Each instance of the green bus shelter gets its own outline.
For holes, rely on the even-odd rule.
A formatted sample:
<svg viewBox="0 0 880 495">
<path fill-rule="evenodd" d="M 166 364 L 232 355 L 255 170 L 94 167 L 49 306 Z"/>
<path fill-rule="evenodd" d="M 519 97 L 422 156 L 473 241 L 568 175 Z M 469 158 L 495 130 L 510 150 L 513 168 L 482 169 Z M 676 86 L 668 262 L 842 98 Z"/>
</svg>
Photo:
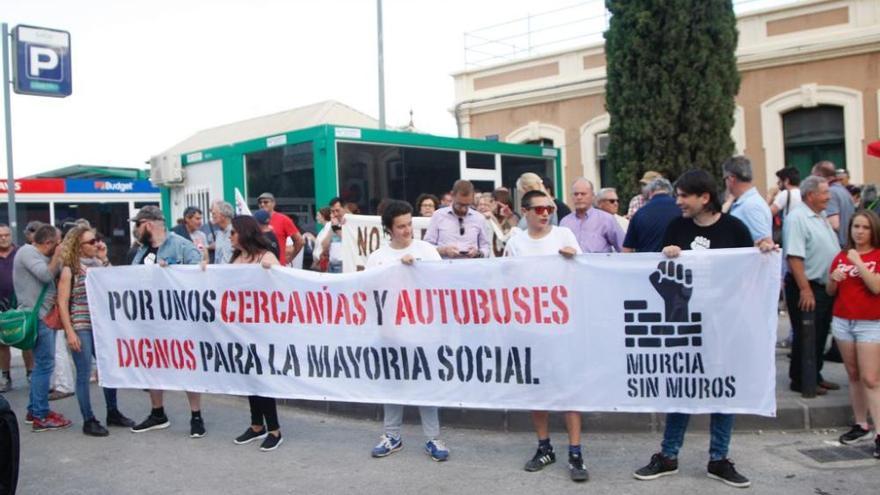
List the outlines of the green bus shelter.
<svg viewBox="0 0 880 495">
<path fill-rule="evenodd" d="M 538 145 L 505 143 L 494 141 L 446 137 L 409 132 L 325 124 L 207 148 L 182 151 L 179 158 L 183 181 L 162 184 L 162 209 L 170 213 L 171 220 L 180 217 L 185 206 L 196 205 L 207 211 L 211 201 L 222 198 L 234 204 L 236 188 L 245 198 L 250 208 L 256 208 L 256 199 L 262 192 L 272 192 L 276 198 L 278 210 L 293 217 L 301 229 L 314 232 L 316 211 L 334 197 L 357 204 L 362 214 L 375 214 L 377 205 L 384 198 L 403 199 L 413 204 L 420 194 L 429 193 L 441 196 L 460 178 L 471 180 L 478 191 L 489 192 L 502 185 L 514 191 L 517 178 L 527 171 L 554 179 L 559 197 L 564 195 L 559 179 L 562 175 L 560 149 Z"/>
</svg>

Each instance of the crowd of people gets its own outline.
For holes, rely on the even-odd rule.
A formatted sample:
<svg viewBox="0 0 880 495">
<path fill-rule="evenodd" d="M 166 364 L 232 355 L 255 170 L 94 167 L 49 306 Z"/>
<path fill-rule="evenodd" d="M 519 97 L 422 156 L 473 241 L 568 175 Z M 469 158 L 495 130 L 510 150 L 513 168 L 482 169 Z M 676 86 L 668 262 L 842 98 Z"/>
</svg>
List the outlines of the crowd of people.
<svg viewBox="0 0 880 495">
<path fill-rule="evenodd" d="M 778 171 L 778 187 L 763 197 L 753 184 L 752 165 L 745 156 L 728 158 L 720 167 L 722 185 L 707 171 L 691 170 L 671 181 L 658 172 L 647 171 L 640 181 L 641 189 L 621 216 L 620 199 L 615 188 L 596 189 L 587 178 L 578 178 L 570 185 L 570 204 L 554 196 L 553 181 L 528 172 L 517 179 L 515 192 L 503 188 L 478 193 L 470 181 L 458 180 L 447 194 L 421 194 L 413 204 L 386 198 L 377 209 L 389 241 L 368 257 L 366 270 L 391 263 L 407 264 L 444 259 L 559 255 L 569 259 L 581 253 L 657 252 L 674 259 L 684 250 L 756 247 L 766 253 L 783 248 L 784 297 L 792 329 L 790 390 L 802 391 L 804 319 L 815 316 L 818 394 L 841 388 L 821 376 L 825 343 L 830 331 L 846 367 L 855 423 L 839 440 L 845 444 L 875 438 L 874 456 L 880 459 L 880 436 L 873 435 L 867 417 L 880 418 L 880 222 L 875 191 L 848 186 L 846 175 L 829 162 L 819 162 L 803 181 L 794 167 Z M 95 417 L 88 395 L 94 352 L 85 281 L 86 271 L 109 266 L 107 246 L 87 221 L 77 221 L 63 231 L 48 224 L 28 224 L 26 245 L 12 246 L 10 227 L 0 224 L 0 299 L 22 308 L 38 308 L 40 318 L 36 347 L 23 354 L 31 391 L 25 419 L 35 432 L 69 428 L 71 421 L 48 407 L 55 361 L 67 358 L 56 351 L 56 331 L 61 331 L 75 365 L 75 390 L 86 436 L 107 436 L 109 430 Z M 259 209 L 251 215 L 235 215 L 232 205 L 222 200 L 211 204 L 210 221 L 205 225 L 201 209 L 188 206 L 175 228 L 167 230 L 165 213 L 155 206 L 144 206 L 131 221 L 136 243 L 126 259 L 133 265 L 224 264 L 286 265 L 332 273 L 342 272 L 342 228 L 347 214 L 357 213 L 357 206 L 336 197 L 317 212 L 320 232 L 302 234 L 288 216 L 277 211 L 274 194 L 267 192 L 258 196 Z M 727 457 L 735 416 L 718 412 L 711 415 L 708 475 L 734 487 L 749 487 L 749 482 Z M 659 451 L 633 475 L 642 481 L 674 474 L 690 415 L 670 412 Z M 251 425 L 234 442 L 241 445 L 262 439 L 261 450 L 272 451 L 283 442 L 274 398 L 250 396 Z M 169 427 L 161 390 L 149 390 L 151 409 L 145 420 L 137 424 L 121 413 L 114 390 L 105 388 L 106 424 L 139 433 Z M 589 477 L 582 455 L 580 412 L 564 413 L 568 439 L 568 468 L 573 481 L 586 481 Z M 557 460 L 550 441 L 548 412 L 534 411 L 532 417 L 538 448 L 523 469 L 538 472 Z M 384 405 L 384 429 L 371 456 L 384 457 L 401 449 L 402 405 Z M 441 438 L 437 407 L 419 407 L 427 454 L 436 461 L 446 461 L 451 453 Z M 196 439 L 206 434 L 199 393 L 187 392 L 191 412 L 190 435 Z M 0 346 L 3 391 L 12 388 L 9 347 Z M 422 239 L 415 239 L 412 216 L 431 217 Z"/>
</svg>

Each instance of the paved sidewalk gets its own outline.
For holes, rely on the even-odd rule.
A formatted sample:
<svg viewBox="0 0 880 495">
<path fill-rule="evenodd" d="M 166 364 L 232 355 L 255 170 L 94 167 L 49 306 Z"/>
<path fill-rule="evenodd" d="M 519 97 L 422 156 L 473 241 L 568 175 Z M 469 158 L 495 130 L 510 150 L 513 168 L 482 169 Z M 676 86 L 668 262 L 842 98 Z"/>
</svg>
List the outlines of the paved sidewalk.
<svg viewBox="0 0 880 495">
<path fill-rule="evenodd" d="M 280 415 L 285 442 L 275 452 L 261 453 L 256 445 L 236 446 L 232 441 L 249 423 L 248 405 L 245 399 L 226 396 L 204 396 L 203 411 L 209 433 L 202 439 L 189 439 L 186 399 L 181 392 L 166 393 L 166 406 L 173 425 L 165 430 L 136 434 L 115 427 L 108 438 L 84 437 L 75 397 L 51 403 L 53 407 L 74 420 L 74 426 L 64 431 L 32 433 L 21 423 L 22 461 L 19 493 L 31 495 L 138 494 L 183 493 L 187 494 L 326 493 L 402 494 L 419 493 L 477 494 L 514 493 L 666 494 L 745 493 L 781 495 L 796 494 L 875 494 L 880 483 L 880 462 L 864 457 L 868 443 L 858 447 L 831 446 L 841 431 L 741 433 L 734 436 L 730 452 L 739 470 L 754 482 L 749 492 L 738 492 L 706 477 L 708 435 L 697 432 L 689 433 L 682 451 L 680 474 L 649 482 L 634 480 L 630 472 L 646 463 L 659 446 L 659 433 L 622 434 L 589 432 L 584 438 L 585 458 L 592 479 L 587 484 L 576 484 L 567 479 L 565 436 L 557 433 L 552 437 L 561 459 L 541 473 L 526 473 L 521 467 L 535 450 L 534 434 L 443 427 L 442 437 L 452 452 L 448 463 L 433 463 L 422 451 L 420 427 L 408 424 L 403 430 L 404 450 L 384 459 L 372 459 L 369 453 L 381 431 L 380 421 L 347 418 L 282 407 Z M 149 409 L 147 393 L 129 390 L 120 392 L 121 409 L 138 421 Z M 808 449 L 829 450 L 834 453 L 861 453 L 863 459 L 819 464 L 800 451 Z M 26 406 L 26 389 L 20 388 L 5 395 L 19 414 Z M 96 386 L 91 387 L 94 411 L 103 411 L 103 400 Z"/>
</svg>

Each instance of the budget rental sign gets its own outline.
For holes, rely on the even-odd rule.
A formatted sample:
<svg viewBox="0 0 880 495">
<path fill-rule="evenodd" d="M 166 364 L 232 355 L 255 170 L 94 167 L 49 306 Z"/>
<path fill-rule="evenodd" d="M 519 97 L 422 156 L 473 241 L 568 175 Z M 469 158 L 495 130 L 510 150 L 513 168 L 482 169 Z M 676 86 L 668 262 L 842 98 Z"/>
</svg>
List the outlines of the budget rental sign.
<svg viewBox="0 0 880 495">
<path fill-rule="evenodd" d="M 13 58 L 14 88 L 15 93 L 41 96 L 64 97 L 72 94 L 71 47 L 70 32 L 24 25 L 14 27 L 13 38 L 16 53 Z"/>
</svg>

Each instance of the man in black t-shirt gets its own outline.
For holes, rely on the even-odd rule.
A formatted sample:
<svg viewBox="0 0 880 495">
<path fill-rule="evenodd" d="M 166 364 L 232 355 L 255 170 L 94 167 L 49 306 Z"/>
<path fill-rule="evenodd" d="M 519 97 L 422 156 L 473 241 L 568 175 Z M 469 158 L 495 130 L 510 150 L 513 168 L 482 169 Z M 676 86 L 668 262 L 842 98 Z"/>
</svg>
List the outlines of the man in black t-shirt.
<svg viewBox="0 0 880 495">
<path fill-rule="evenodd" d="M 682 217 L 672 220 L 665 233 L 662 253 L 669 258 L 677 258 L 683 250 L 754 247 L 750 233 L 745 224 L 736 218 L 721 212 L 721 204 L 716 183 L 706 171 L 692 170 L 683 174 L 676 183 L 676 203 L 682 211 Z M 744 488 L 750 486 L 750 481 L 735 470 L 733 463 L 728 460 L 727 456 L 733 425 L 733 414 L 712 413 L 710 425 L 710 460 L 708 464 L 708 476 L 731 486 Z M 666 417 L 666 425 L 660 452 L 653 455 L 649 464 L 633 473 L 635 478 L 642 480 L 651 480 L 678 472 L 678 452 L 683 443 L 690 415 L 682 413 L 668 413 Z M 768 252 L 776 248 L 769 239 L 762 239 L 758 246 L 762 252 Z"/>
</svg>

